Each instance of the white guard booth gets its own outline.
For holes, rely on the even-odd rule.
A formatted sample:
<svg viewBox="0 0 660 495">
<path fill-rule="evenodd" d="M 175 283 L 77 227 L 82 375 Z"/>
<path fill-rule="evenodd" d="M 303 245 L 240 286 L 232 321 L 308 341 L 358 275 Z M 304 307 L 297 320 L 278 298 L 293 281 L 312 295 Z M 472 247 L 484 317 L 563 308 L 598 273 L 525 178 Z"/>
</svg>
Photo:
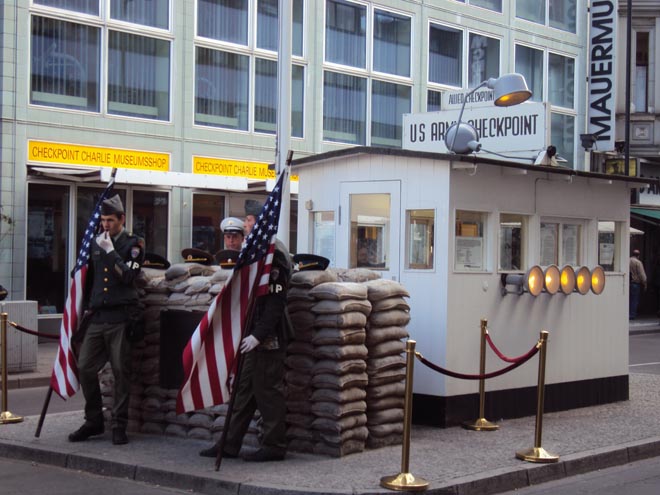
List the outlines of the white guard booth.
<svg viewBox="0 0 660 495">
<path fill-rule="evenodd" d="M 480 319 L 487 319 L 489 334 L 496 347 L 508 358 L 523 355 L 535 345 L 542 330 L 548 331 L 545 406 L 546 412 L 628 399 L 628 308 L 629 210 L 631 189 L 644 186 L 650 180 L 577 171 L 561 167 L 534 166 L 482 158 L 391 149 L 356 147 L 294 160 L 291 171 L 299 175 L 298 250 L 330 257 L 332 266 L 343 268 L 363 266 L 380 271 L 383 277 L 400 281 L 410 293 L 411 321 L 407 328 L 424 358 L 448 370 L 468 374 L 479 373 Z M 413 417 L 415 422 L 445 426 L 478 417 L 478 381 L 447 377 L 415 361 Z M 502 280 L 508 274 L 521 274 L 534 265 L 546 266 L 604 267 L 607 281 L 602 293 L 520 293 L 510 285 L 504 294 Z M 486 416 L 495 419 L 535 414 L 539 357 L 534 357 L 520 368 L 486 381 Z M 487 347 L 487 373 L 509 366 Z"/>
</svg>

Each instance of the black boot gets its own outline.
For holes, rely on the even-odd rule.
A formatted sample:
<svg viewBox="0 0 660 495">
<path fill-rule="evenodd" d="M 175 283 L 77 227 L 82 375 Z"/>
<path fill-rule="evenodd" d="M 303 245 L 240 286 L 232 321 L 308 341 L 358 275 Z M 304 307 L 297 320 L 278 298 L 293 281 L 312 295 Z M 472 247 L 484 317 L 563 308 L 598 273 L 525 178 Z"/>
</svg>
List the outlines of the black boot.
<svg viewBox="0 0 660 495">
<path fill-rule="evenodd" d="M 120 427 L 115 427 L 112 431 L 112 443 L 115 445 L 120 445 L 127 444 L 129 440 L 128 439 L 125 429 Z"/>
<path fill-rule="evenodd" d="M 249 454 L 247 454 L 242 458 L 246 461 L 251 462 L 260 462 L 279 461 L 284 460 L 286 452 L 285 449 L 274 447 L 264 446 L 258 450 Z"/>
<path fill-rule="evenodd" d="M 97 424 L 88 423 L 84 423 L 79 429 L 72 433 L 68 437 L 69 442 L 78 442 L 86 440 L 92 436 L 100 435 L 104 433 L 104 427 L 103 423 Z"/>
<path fill-rule="evenodd" d="M 199 452 L 199 456 L 206 457 L 217 458 L 219 450 L 219 446 L 216 444 L 212 446 Z M 222 456 L 224 458 L 236 458 L 239 457 L 235 454 L 230 453 L 224 450 Z"/>
</svg>

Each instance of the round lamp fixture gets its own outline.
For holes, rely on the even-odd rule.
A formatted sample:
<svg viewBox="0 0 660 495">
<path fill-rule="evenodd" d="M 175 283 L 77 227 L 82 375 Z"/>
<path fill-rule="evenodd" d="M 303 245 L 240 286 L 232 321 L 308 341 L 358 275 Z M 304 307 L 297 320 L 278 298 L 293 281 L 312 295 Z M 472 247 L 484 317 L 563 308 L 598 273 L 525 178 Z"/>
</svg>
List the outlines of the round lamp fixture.
<svg viewBox="0 0 660 495">
<path fill-rule="evenodd" d="M 545 289 L 548 293 L 553 295 L 556 294 L 559 289 L 560 285 L 560 273 L 559 268 L 555 265 L 550 265 L 545 269 L 544 276 L 544 285 Z"/>
<path fill-rule="evenodd" d="M 578 268 L 575 270 L 576 278 L 576 288 L 577 292 L 583 295 L 587 294 L 591 287 L 591 273 L 587 267 L 583 266 Z"/>
<path fill-rule="evenodd" d="M 524 282 L 524 289 L 528 291 L 532 295 L 536 297 L 542 292 L 544 285 L 544 275 L 543 271 L 540 266 L 536 265 L 528 270 L 525 275 Z"/>
<path fill-rule="evenodd" d="M 571 293 L 575 290 L 576 281 L 576 277 L 575 272 L 572 266 L 567 265 L 562 268 L 560 276 L 560 288 L 562 292 L 567 295 Z"/>
<path fill-rule="evenodd" d="M 497 106 L 512 106 L 523 102 L 531 98 L 532 93 L 529 89 L 523 76 L 517 73 L 513 73 L 503 75 L 492 81 L 492 86 L 489 79 L 488 87 L 492 87 L 494 94 L 494 104 Z"/>
<path fill-rule="evenodd" d="M 591 289 L 594 294 L 599 295 L 603 292 L 605 285 L 605 274 L 604 269 L 600 266 L 596 266 L 591 272 Z"/>
</svg>

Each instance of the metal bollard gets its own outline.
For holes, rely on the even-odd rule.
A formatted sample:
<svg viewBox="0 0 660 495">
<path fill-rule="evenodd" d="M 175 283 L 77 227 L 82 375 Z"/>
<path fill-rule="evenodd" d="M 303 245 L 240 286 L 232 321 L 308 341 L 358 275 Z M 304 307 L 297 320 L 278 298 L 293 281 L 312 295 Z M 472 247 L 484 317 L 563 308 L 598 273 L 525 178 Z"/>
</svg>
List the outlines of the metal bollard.
<svg viewBox="0 0 660 495">
<path fill-rule="evenodd" d="M 411 432 L 412 408 L 413 371 L 416 341 L 409 339 L 406 343 L 407 360 L 404 411 L 404 416 L 401 471 L 398 475 L 382 477 L 380 483 L 382 487 L 394 490 L 403 491 L 422 491 L 428 488 L 429 482 L 421 478 L 416 477 L 409 472 L 410 436 Z"/>
<path fill-rule="evenodd" d="M 7 326 L 8 314 L 4 312 L 0 314 L 1 323 L 0 334 L 1 332 L 0 343 L 2 350 L 1 359 L 2 357 L 2 411 L 0 414 L 0 424 L 16 423 L 24 421 L 22 417 L 13 415 L 8 409 L 7 403 L 8 401 L 7 395 L 8 390 L 7 371 Z"/>
<path fill-rule="evenodd" d="M 535 436 L 535 443 L 533 448 L 519 451 L 515 454 L 517 458 L 525 461 L 537 463 L 549 463 L 558 462 L 559 456 L 549 453 L 541 446 L 542 434 L 542 427 L 544 403 L 545 376 L 546 356 L 546 352 L 548 335 L 548 331 L 542 331 L 538 345 L 540 348 L 540 352 L 538 374 L 537 397 L 537 406 Z"/>
<path fill-rule="evenodd" d="M 467 429 L 479 431 L 493 431 L 499 429 L 499 425 L 496 424 L 489 421 L 485 418 L 485 379 L 481 378 L 479 381 L 479 414 L 478 419 L 472 422 L 464 422 L 463 427 Z M 481 321 L 481 332 L 480 355 L 480 366 L 479 371 L 480 375 L 485 375 L 486 350 L 487 319 L 483 318 Z"/>
</svg>

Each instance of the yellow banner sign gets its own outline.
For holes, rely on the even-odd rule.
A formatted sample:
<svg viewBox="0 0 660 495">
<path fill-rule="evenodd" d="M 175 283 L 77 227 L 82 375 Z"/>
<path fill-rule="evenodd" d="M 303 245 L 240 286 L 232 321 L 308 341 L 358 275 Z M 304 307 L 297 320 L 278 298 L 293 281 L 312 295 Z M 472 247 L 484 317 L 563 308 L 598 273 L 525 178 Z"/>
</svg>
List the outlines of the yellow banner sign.
<svg viewBox="0 0 660 495">
<path fill-rule="evenodd" d="M 170 155 L 166 153 L 145 152 L 141 151 L 78 145 L 28 140 L 28 158 L 29 162 L 51 163 L 97 167 L 105 167 L 160 171 L 169 171 L 170 165 Z"/>
<path fill-rule="evenodd" d="M 226 176 L 260 180 L 275 179 L 276 177 L 275 171 L 268 168 L 268 163 L 243 161 L 237 160 L 213 158 L 197 156 L 193 156 L 193 166 L 192 170 L 193 174 L 200 174 Z M 299 176 L 291 176 L 291 181 L 297 181 Z"/>
</svg>

